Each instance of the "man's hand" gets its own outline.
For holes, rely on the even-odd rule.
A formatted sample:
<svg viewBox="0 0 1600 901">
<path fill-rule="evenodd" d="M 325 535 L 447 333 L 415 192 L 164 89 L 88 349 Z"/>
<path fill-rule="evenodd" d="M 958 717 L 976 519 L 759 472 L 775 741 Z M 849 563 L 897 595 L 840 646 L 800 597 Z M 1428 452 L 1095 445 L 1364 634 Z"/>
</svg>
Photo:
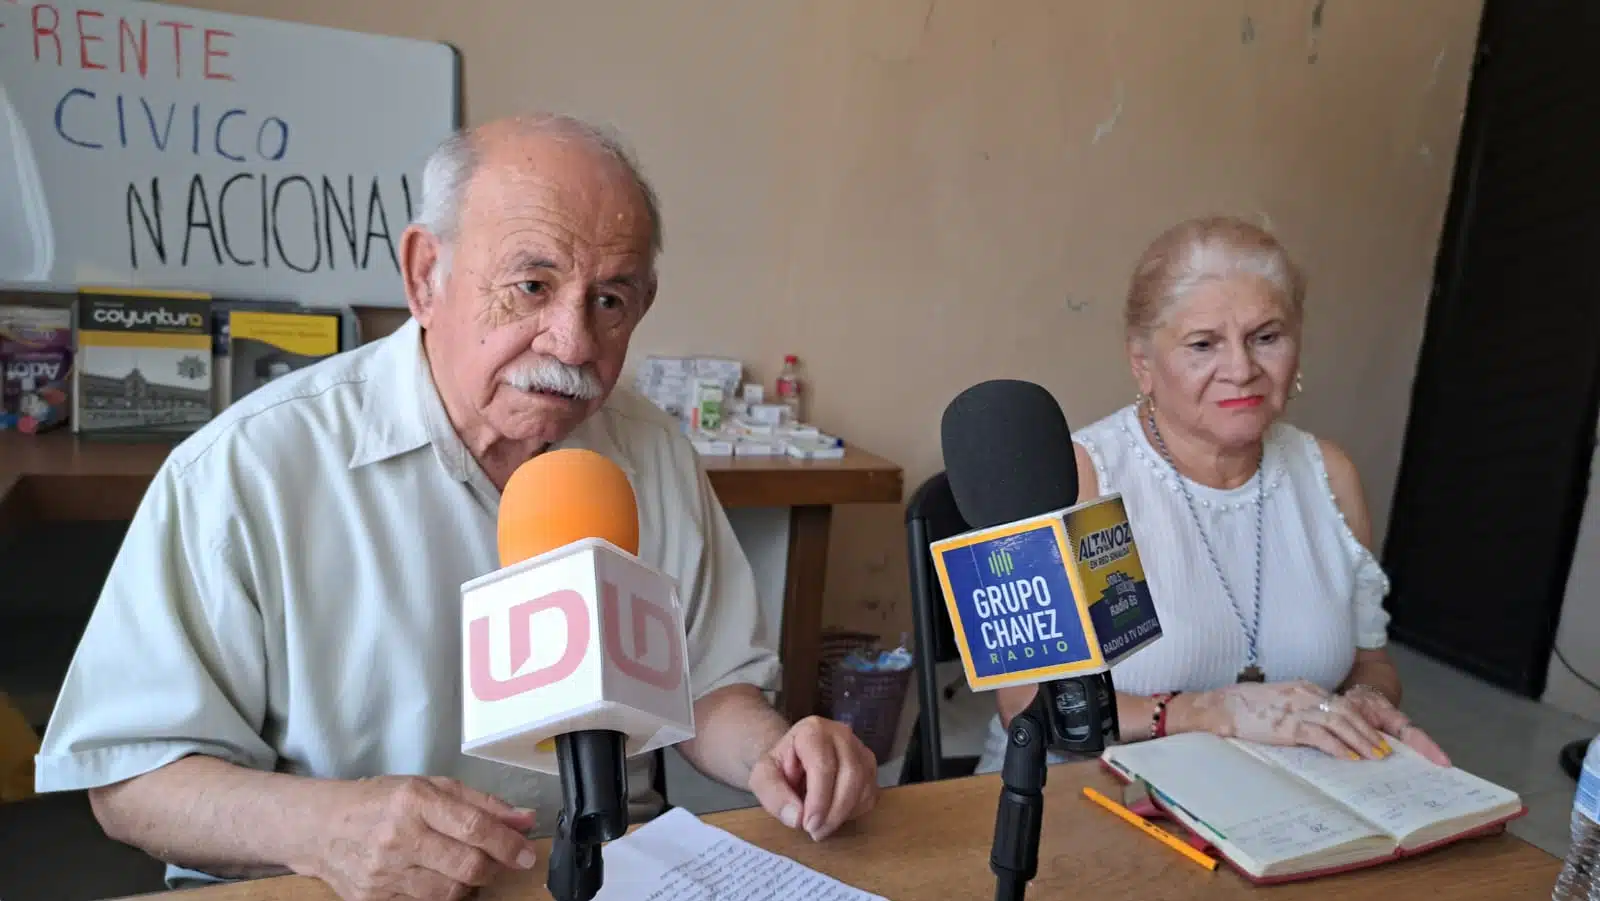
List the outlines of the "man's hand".
<svg viewBox="0 0 1600 901">
<path fill-rule="evenodd" d="M 456 901 L 507 869 L 529 869 L 537 862 L 532 843 L 522 834 L 533 826 L 533 815 L 450 779 L 386 776 L 339 784 L 312 827 L 322 832 L 314 860 L 294 863 L 295 871 L 322 879 L 346 901 L 413 899 L 420 901 Z"/>
<path fill-rule="evenodd" d="M 765 809 L 790 828 L 803 828 L 816 841 L 824 839 L 849 820 L 865 815 L 875 805 L 878 793 L 876 757 L 845 724 L 813 716 L 796 723 L 752 768 L 748 787 Z"/>
<path fill-rule="evenodd" d="M 746 787 L 769 813 L 791 828 L 804 828 L 816 841 L 831 835 L 840 825 L 871 810 L 877 799 L 877 760 L 845 724 L 813 716 L 791 725 L 765 701 L 757 686 L 733 683 L 702 696 L 695 705 L 696 737 L 678 746 L 686 759 L 701 772 L 727 785 Z"/>
</svg>

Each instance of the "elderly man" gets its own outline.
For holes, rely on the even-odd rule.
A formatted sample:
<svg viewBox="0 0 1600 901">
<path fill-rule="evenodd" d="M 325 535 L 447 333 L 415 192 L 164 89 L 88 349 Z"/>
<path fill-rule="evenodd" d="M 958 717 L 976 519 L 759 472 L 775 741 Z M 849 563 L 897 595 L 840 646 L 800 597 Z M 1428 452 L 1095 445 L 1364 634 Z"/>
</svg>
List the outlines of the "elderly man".
<svg viewBox="0 0 1600 901">
<path fill-rule="evenodd" d="M 694 767 L 726 784 L 749 789 L 772 815 L 820 840 L 874 804 L 875 759 L 844 725 L 812 717 L 790 726 L 765 700 L 779 666 L 765 639 L 751 571 L 691 447 L 668 419 L 638 398 L 614 390 L 632 333 L 654 300 L 661 225 L 653 191 L 617 143 L 572 118 L 545 116 L 496 122 L 448 140 L 426 164 L 421 217 L 401 238 L 401 266 L 412 319 L 394 335 L 271 383 L 232 406 L 168 457 L 138 510 L 74 660 L 36 763 L 40 791 L 87 789 L 106 833 L 169 862 L 169 883 L 290 871 L 321 877 L 345 898 L 452 898 L 534 858 L 526 833 L 552 828 L 561 799 L 558 780 L 460 754 L 459 584 L 497 568 L 496 517 L 501 490 L 519 464 L 552 447 L 583 447 L 602 453 L 627 471 L 640 502 L 640 555 L 676 580 L 685 599 L 697 737 L 679 748 Z M 659 808 L 644 759 L 630 765 L 631 808 L 640 818 Z"/>
</svg>

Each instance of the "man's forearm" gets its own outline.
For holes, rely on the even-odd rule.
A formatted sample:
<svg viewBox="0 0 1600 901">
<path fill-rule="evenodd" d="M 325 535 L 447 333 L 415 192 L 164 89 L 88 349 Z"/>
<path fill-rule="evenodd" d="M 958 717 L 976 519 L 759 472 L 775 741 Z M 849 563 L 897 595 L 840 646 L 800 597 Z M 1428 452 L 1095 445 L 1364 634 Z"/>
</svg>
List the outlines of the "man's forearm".
<svg viewBox="0 0 1600 901">
<path fill-rule="evenodd" d="M 312 850 L 307 826 L 315 820 L 304 813 L 321 793 L 318 780 L 246 769 L 213 757 L 190 756 L 148 773 L 89 793 L 94 812 L 108 836 L 136 847 L 165 862 L 227 878 L 252 878 L 289 872 Z"/>
<path fill-rule="evenodd" d="M 770 705 L 754 685 L 741 684 L 722 687 L 695 702 L 697 737 L 678 746 L 680 753 L 701 772 L 728 785 L 741 789 L 747 789 L 752 768 L 788 732 L 790 725 L 783 716 Z"/>
</svg>

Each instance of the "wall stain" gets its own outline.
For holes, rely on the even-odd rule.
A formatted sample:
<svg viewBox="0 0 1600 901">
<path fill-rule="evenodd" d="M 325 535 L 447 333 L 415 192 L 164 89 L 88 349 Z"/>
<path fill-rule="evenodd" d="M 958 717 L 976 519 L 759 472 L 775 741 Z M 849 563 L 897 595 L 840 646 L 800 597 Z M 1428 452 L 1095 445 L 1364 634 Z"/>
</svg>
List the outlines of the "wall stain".
<svg viewBox="0 0 1600 901">
<path fill-rule="evenodd" d="M 1436 87 L 1439 82 L 1442 66 L 1446 58 L 1447 48 L 1442 48 L 1436 56 L 1430 72 L 1430 76 L 1427 84 L 1425 88 L 1425 93 Z"/>
<path fill-rule="evenodd" d="M 1247 14 L 1242 17 L 1240 40 L 1242 45 L 1249 45 L 1253 43 L 1256 35 L 1254 23 L 1252 17 Z"/>
<path fill-rule="evenodd" d="M 1320 36 L 1323 26 L 1323 17 L 1326 0 L 1315 0 L 1312 9 L 1309 36 L 1309 45 L 1308 64 L 1314 64 L 1318 61 Z"/>
<path fill-rule="evenodd" d="M 1115 101 L 1114 108 L 1109 117 L 1098 124 L 1091 142 L 1093 144 L 1097 144 L 1104 138 L 1111 134 L 1122 114 L 1124 105 L 1124 84 L 1119 78 L 1115 85 Z"/>
<path fill-rule="evenodd" d="M 1093 305 L 1092 300 L 1081 300 L 1068 296 L 1064 298 L 1064 302 L 1069 311 L 1076 313 L 1082 312 Z"/>
</svg>

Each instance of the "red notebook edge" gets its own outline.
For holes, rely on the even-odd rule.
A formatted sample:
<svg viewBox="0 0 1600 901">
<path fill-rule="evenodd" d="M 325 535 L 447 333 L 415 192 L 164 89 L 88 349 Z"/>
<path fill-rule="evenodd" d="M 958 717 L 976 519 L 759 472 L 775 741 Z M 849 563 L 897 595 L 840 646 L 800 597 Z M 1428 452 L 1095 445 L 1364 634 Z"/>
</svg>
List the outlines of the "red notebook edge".
<svg viewBox="0 0 1600 901">
<path fill-rule="evenodd" d="M 1245 880 L 1259 887 L 1298 882 L 1370 868 L 1395 861 L 1418 856 L 1463 841 L 1501 833 L 1509 823 L 1526 815 L 1529 811 L 1525 803 L 1516 811 L 1499 819 L 1464 832 L 1455 834 L 1412 849 L 1397 848 L 1393 852 L 1349 864 L 1270 877 L 1257 877 L 1236 863 L 1204 836 L 1189 827 L 1163 807 L 1153 795 L 1148 801 L 1131 808 L 1133 812 L 1152 820 L 1159 819 L 1174 825 L 1186 836 L 1190 845 L 1221 860 Z M 1131 784 L 1133 778 L 1102 757 L 1099 761 L 1102 767 L 1122 784 Z"/>
<path fill-rule="evenodd" d="M 1203 835 L 1190 828 L 1159 804 L 1152 796 L 1141 803 L 1128 807 L 1132 812 L 1151 820 L 1159 820 L 1173 825 L 1179 830 L 1177 837 L 1185 839 L 1188 844 L 1195 849 L 1219 858 L 1248 879 L 1249 875 Z M 1122 784 L 1130 784 L 1133 780 L 1129 775 L 1118 769 L 1103 758 L 1099 761 L 1103 768 Z"/>
</svg>

